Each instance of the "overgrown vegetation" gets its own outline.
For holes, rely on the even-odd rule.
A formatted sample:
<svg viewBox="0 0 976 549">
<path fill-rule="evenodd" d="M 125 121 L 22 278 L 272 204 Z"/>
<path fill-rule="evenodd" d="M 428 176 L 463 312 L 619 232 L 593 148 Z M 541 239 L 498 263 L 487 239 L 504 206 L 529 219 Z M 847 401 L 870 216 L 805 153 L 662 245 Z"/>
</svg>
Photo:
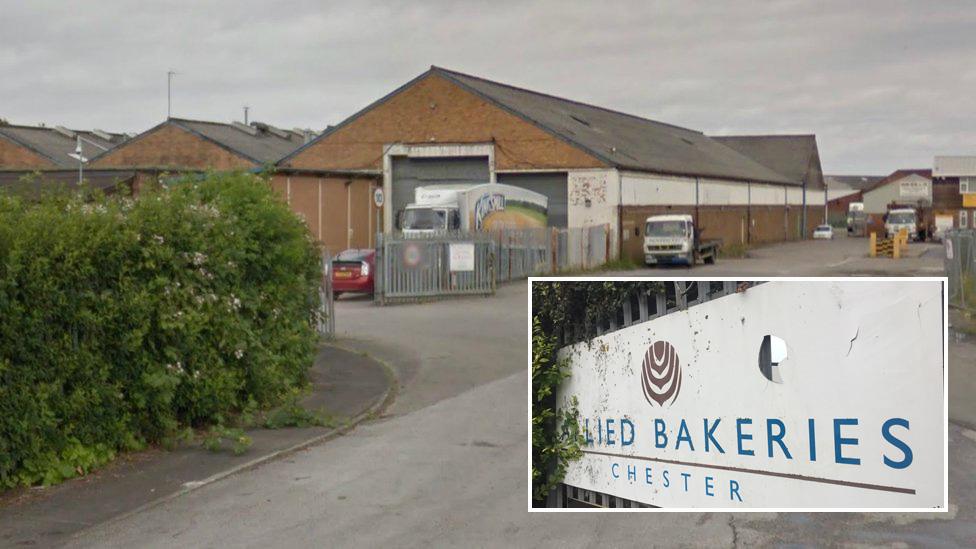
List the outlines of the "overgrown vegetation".
<svg viewBox="0 0 976 549">
<path fill-rule="evenodd" d="M 209 446 L 230 442 L 236 450 L 248 443 L 243 434 L 223 426 L 225 418 L 246 409 L 265 409 L 280 403 L 306 382 L 317 339 L 315 328 L 321 272 L 318 252 L 304 225 L 258 176 L 237 173 L 178 179 L 162 190 L 144 193 L 138 200 L 81 194 L 48 196 L 28 201 L 7 195 L 0 199 L 0 487 L 53 483 L 87 472 L 113 458 L 116 452 L 186 437 L 190 428 L 208 431 Z"/>
<path fill-rule="evenodd" d="M 552 489 L 563 480 L 568 463 L 582 456 L 583 438 L 579 428 L 575 401 L 559 403 L 556 397 L 558 387 L 569 374 L 568 361 L 558 359 L 556 352 L 564 343 L 562 335 L 580 323 L 582 333 L 592 333 L 634 295 L 664 291 L 661 282 L 535 282 L 532 286 L 533 325 L 532 348 L 532 471 L 534 504 L 541 504 Z"/>
<path fill-rule="evenodd" d="M 741 243 L 735 243 L 725 244 L 723 243 L 718 250 L 718 258 L 743 258 L 748 257 L 749 245 Z"/>
</svg>

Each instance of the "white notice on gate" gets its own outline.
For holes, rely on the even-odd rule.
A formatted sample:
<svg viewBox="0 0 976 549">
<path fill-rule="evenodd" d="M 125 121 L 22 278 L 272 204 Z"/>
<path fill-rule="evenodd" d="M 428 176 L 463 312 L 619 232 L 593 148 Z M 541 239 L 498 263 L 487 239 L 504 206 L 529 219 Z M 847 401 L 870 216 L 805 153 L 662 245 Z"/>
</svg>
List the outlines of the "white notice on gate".
<svg viewBox="0 0 976 549">
<path fill-rule="evenodd" d="M 450 272 L 469 271 L 474 271 L 474 243 L 466 242 L 460 243 L 452 243 L 449 245 L 450 257 Z"/>
</svg>

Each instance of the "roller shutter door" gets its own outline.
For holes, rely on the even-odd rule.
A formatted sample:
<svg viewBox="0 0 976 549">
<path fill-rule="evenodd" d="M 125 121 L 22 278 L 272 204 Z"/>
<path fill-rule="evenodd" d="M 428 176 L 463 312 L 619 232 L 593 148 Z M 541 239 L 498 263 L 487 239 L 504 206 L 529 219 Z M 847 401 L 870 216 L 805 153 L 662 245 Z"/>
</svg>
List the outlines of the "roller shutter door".
<svg viewBox="0 0 976 549">
<path fill-rule="evenodd" d="M 488 183 L 490 179 L 488 157 L 450 157 L 428 158 L 411 158 L 403 156 L 394 156 L 392 160 L 392 197 L 390 202 L 394 216 L 414 201 L 415 189 L 419 186 L 429 186 L 445 184 L 471 184 Z"/>
</svg>

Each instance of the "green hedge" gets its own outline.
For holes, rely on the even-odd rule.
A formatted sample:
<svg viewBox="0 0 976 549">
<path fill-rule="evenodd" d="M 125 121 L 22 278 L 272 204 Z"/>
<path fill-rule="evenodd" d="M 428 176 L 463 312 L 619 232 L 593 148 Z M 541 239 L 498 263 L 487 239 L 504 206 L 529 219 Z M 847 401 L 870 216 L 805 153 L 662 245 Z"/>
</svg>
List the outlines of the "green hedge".
<svg viewBox="0 0 976 549">
<path fill-rule="evenodd" d="M 180 179 L 136 199 L 62 195 L 27 201 L 8 196 L 0 197 L 0 487 L 58 482 L 111 460 L 117 450 L 141 448 L 189 427 L 221 423 L 229 413 L 275 404 L 304 383 L 315 352 L 320 268 L 319 253 L 305 226 L 273 193 L 265 178 L 238 172 Z"/>
</svg>

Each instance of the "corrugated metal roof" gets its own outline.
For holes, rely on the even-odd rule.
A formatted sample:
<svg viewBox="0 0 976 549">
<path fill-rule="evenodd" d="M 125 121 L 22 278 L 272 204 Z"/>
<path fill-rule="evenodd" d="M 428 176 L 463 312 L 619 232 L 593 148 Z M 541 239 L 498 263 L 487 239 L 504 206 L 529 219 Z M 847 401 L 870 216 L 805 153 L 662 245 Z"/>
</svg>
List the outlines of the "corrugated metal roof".
<svg viewBox="0 0 976 549">
<path fill-rule="evenodd" d="M 873 185 L 885 177 L 882 176 L 846 175 L 824 175 L 826 184 L 829 189 L 846 189 L 863 190 Z"/>
<path fill-rule="evenodd" d="M 87 158 L 93 158 L 127 139 L 124 134 L 109 133 L 111 139 L 107 140 L 91 131 L 77 130 L 60 131 L 55 128 L 49 127 L 11 125 L 0 125 L 0 136 L 4 137 L 43 156 L 59 167 L 71 168 L 77 166 L 78 161 L 69 155 L 75 152 L 77 139 L 70 134 L 81 135 L 83 155 Z"/>
<path fill-rule="evenodd" d="M 976 176 L 976 155 L 972 156 L 936 156 L 934 160 L 932 175 L 935 177 L 957 177 Z"/>
<path fill-rule="evenodd" d="M 932 179 L 932 170 L 926 169 L 900 169 L 893 172 L 889 175 L 881 179 L 863 190 L 865 192 L 869 192 L 883 186 L 894 182 L 905 177 L 913 175 L 917 175 L 928 179 Z"/>
<path fill-rule="evenodd" d="M 815 135 L 732 135 L 711 137 L 778 173 L 782 174 L 793 180 L 802 181 L 806 178 L 815 161 L 819 163 L 819 157 Z"/>
<path fill-rule="evenodd" d="M 260 123 L 253 123 L 249 126 L 205 121 L 171 118 L 169 122 L 202 136 L 236 153 L 260 164 L 273 163 L 305 143 L 304 137 L 295 132 L 282 130 Z"/>
<path fill-rule="evenodd" d="M 513 113 L 537 125 L 617 168 L 662 173 L 801 185 L 801 180 L 776 171 L 700 132 L 620 112 L 524 89 L 433 66 L 431 72 L 436 73 Z"/>
</svg>

